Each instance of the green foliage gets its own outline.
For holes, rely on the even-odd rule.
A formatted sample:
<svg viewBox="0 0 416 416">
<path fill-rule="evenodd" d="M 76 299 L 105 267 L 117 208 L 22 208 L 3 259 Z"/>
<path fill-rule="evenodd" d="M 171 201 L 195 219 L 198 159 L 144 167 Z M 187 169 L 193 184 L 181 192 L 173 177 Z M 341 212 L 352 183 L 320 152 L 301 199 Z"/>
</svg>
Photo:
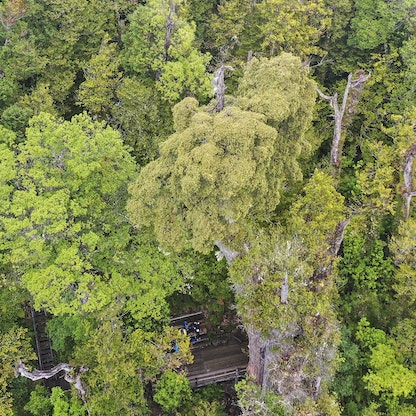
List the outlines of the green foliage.
<svg viewBox="0 0 416 416">
<path fill-rule="evenodd" d="M 53 115 L 57 115 L 57 111 L 55 107 L 53 98 L 51 94 L 50 88 L 48 84 L 42 83 L 41 82 L 36 85 L 36 87 L 29 92 L 31 93 L 24 96 L 20 99 L 22 106 L 27 108 L 31 110 L 34 115 L 38 115 L 42 112 L 46 112 Z"/>
<path fill-rule="evenodd" d="M 218 16 L 214 16 L 212 20 L 212 35 L 214 44 L 219 51 L 221 58 L 227 60 L 245 60 L 249 51 L 260 53 L 270 56 L 277 55 L 283 52 L 289 52 L 304 58 L 312 54 L 321 54 L 322 52 L 317 45 L 318 41 L 330 23 L 331 10 L 325 6 L 323 1 L 309 2 L 295 2 L 288 0 L 275 0 L 264 2 L 245 0 L 230 0 L 219 3 Z"/>
<path fill-rule="evenodd" d="M 126 334 L 123 323 L 114 315 L 114 311 L 107 311 L 106 316 L 101 319 L 102 323 L 99 328 L 91 332 L 88 341 L 77 346 L 75 360 L 80 365 L 88 366 L 89 370 L 83 376 L 83 380 L 87 383 L 90 393 L 88 400 L 88 407 L 93 415 L 107 414 L 112 415 L 148 415 L 147 403 L 144 397 L 144 387 L 146 382 L 155 381 L 157 375 L 166 370 L 175 368 L 192 361 L 188 337 L 172 327 L 163 328 L 157 333 L 151 333 L 138 329 Z M 176 342 L 180 350 L 176 354 L 170 353 L 172 340 Z"/>
<path fill-rule="evenodd" d="M 260 17 L 262 23 L 260 27 L 261 32 L 262 50 L 267 52 L 271 55 L 275 54 L 281 51 L 290 52 L 303 58 L 313 55 L 322 55 L 323 53 L 317 45 L 319 39 L 327 28 L 330 22 L 330 17 L 331 13 L 330 9 L 325 7 L 324 1 L 306 2 L 295 2 L 284 0 L 273 0 L 266 2 L 260 2 L 258 6 L 258 10 Z"/>
<path fill-rule="evenodd" d="M 78 92 L 78 102 L 90 113 L 104 119 L 112 106 L 112 104 L 115 100 L 115 91 L 121 81 L 121 73 L 118 72 L 119 66 L 119 60 L 116 53 L 116 45 L 110 42 L 110 37 L 107 35 L 104 37 L 98 54 L 93 56 L 83 69 L 85 80 L 80 86 Z"/>
<path fill-rule="evenodd" d="M 72 352 L 75 345 L 83 343 L 87 341 L 90 334 L 95 326 L 91 318 L 82 316 L 64 315 L 56 316 L 49 320 L 47 324 L 47 331 L 52 341 L 52 348 L 58 353 L 61 360 L 66 361 L 68 360 L 67 356 Z"/>
<path fill-rule="evenodd" d="M 271 189 L 268 182 L 272 180 L 272 174 L 267 171 L 273 152 L 273 145 L 277 138 L 276 131 L 265 124 L 264 116 L 234 108 L 230 108 L 225 112 L 210 114 L 200 111 L 192 117 L 188 128 L 171 136 L 160 148 L 160 157 L 143 168 L 136 183 L 130 187 L 131 198 L 127 207 L 132 221 L 143 226 L 153 225 L 158 241 L 169 250 L 182 250 L 188 240 L 194 249 L 207 253 L 211 251 L 213 242 L 224 238 L 241 221 L 250 214 L 255 200 L 256 210 L 260 215 L 264 211 L 274 209 L 278 196 L 276 189 Z M 244 131 L 245 140 L 241 141 L 241 131 Z"/>
<path fill-rule="evenodd" d="M 365 318 L 360 318 L 362 319 L 358 322 L 356 336 L 357 340 L 367 349 L 375 348 L 378 344 L 384 344 L 387 340 L 385 332 L 383 330 L 371 327 L 369 321 Z"/>
<path fill-rule="evenodd" d="M 340 412 L 327 388 L 335 366 L 339 368 L 335 388 L 346 415 L 415 415 L 415 318 L 416 286 L 414 198 L 408 215 L 402 216 L 403 157 L 415 141 L 415 0 L 220 0 L 72 0 L 0 0 L 0 324 L 2 364 L 0 414 L 22 414 L 30 381 L 11 381 L 15 358 L 30 359 L 22 306 L 29 301 L 56 314 L 47 326 L 60 359 L 91 368 L 83 377 L 92 406 L 91 414 L 147 414 L 143 384 L 189 359 L 188 345 L 171 329 L 163 329 L 171 312 L 196 303 L 218 319 L 230 302 L 235 303 L 246 329 L 256 328 L 264 337 L 270 372 L 265 372 L 266 390 L 279 391 L 284 402 L 293 405 L 293 414 L 333 414 Z M 326 174 L 333 120 L 327 105 L 314 113 L 316 79 L 325 91 L 342 93 L 348 73 L 360 70 L 372 73 L 360 94 L 350 96 L 343 122 L 345 142 L 339 183 Z M 57 389 L 50 397 L 38 391 L 30 402 L 33 414 L 82 414 L 81 405 Z M 235 68 L 227 73 L 225 111 L 215 113 L 213 101 L 204 107 L 212 95 L 211 73 L 223 63 Z M 178 410 L 183 415 L 221 415 L 217 397 L 194 396 Z M 240 252 L 227 273 L 225 262 L 216 263 L 212 255 L 214 245 Z M 335 226 L 346 217 L 351 217 L 338 258 L 333 255 Z M 345 361 L 336 360 L 339 329 L 334 307 L 346 332 L 340 349 Z M 252 388 L 253 403 L 273 405 L 264 394 Z M 174 340 L 183 343 L 184 356 L 166 353 Z M 104 125 L 78 114 L 83 109 Z M 131 198 L 126 211 L 127 184 L 131 183 Z M 138 180 L 136 161 L 142 168 Z M 315 389 L 321 379 L 320 395 Z"/>
<path fill-rule="evenodd" d="M 416 295 L 416 288 L 414 282 L 414 277 L 416 272 L 415 251 L 416 246 L 415 237 L 416 220 L 412 218 L 405 222 L 401 222 L 396 235 L 391 238 L 390 247 L 394 256 L 394 262 L 397 267 L 395 275 L 395 280 L 393 286 L 398 300 L 397 307 L 400 309 L 402 316 L 412 316 L 415 309 Z"/>
<path fill-rule="evenodd" d="M 178 314 L 184 313 L 188 310 L 202 309 L 207 311 L 209 316 L 209 320 L 212 325 L 219 325 L 227 308 L 234 302 L 234 296 L 232 288 L 228 278 L 228 273 L 226 260 L 218 261 L 212 253 L 205 255 L 192 251 L 180 254 L 178 267 L 184 278 L 184 285 L 179 292 L 170 297 L 169 302 L 171 306 L 171 310 Z"/>
<path fill-rule="evenodd" d="M 406 398 L 416 390 L 416 373 L 408 369 L 398 362 L 395 356 L 395 353 L 392 347 L 384 344 L 377 344 L 372 350 L 370 361 L 370 372 L 363 378 L 367 383 L 367 388 L 372 392 L 377 395 L 383 392 L 391 394 L 393 398 L 402 397 Z"/>
<path fill-rule="evenodd" d="M 14 132 L 21 138 L 24 134 L 25 130 L 32 115 L 32 113 L 29 108 L 25 108 L 18 104 L 14 104 L 4 110 L 0 118 L 1 124 L 8 129 Z"/>
<path fill-rule="evenodd" d="M 387 244 L 380 240 L 368 241 L 362 233 L 357 230 L 353 231 L 348 231 L 344 241 L 343 252 L 343 257 L 340 261 L 339 268 L 339 277 L 343 284 L 353 283 L 355 290 L 363 291 L 363 294 L 368 291 L 375 291 L 380 288 L 383 282 L 390 280 L 393 272 L 393 265 L 391 259 L 385 256 L 384 250 Z"/>
<path fill-rule="evenodd" d="M 30 393 L 30 400 L 25 406 L 25 410 L 29 411 L 32 415 L 37 416 L 42 416 L 52 414 L 52 405 L 49 396 L 48 392 L 45 387 L 40 385 L 36 385 L 34 390 Z"/>
<path fill-rule="evenodd" d="M 174 103 L 190 94 L 195 95 L 203 100 L 211 95 L 210 77 L 205 71 L 211 58 L 209 54 L 203 54 L 196 49 L 195 38 L 196 25 L 192 22 L 186 22 L 181 16 L 181 8 L 183 1 L 152 0 L 143 5 L 139 6 L 130 17 L 130 25 L 123 38 L 124 45 L 123 62 L 124 68 L 130 73 L 139 75 L 143 80 L 154 81 L 156 87 L 164 99 L 170 103 Z"/>
<path fill-rule="evenodd" d="M 254 96 L 254 85 L 249 83 L 249 76 L 243 79 L 239 101 L 246 110 L 231 106 L 216 114 L 199 109 L 195 99 L 188 98 L 174 108 L 174 121 L 178 131 L 161 145 L 159 158 L 142 169 L 138 179 L 130 188 L 131 197 L 128 208 L 132 221 L 142 226 L 152 225 L 159 242 L 169 250 L 183 250 L 189 243 L 194 249 L 206 253 L 210 251 L 213 243 L 224 239 L 230 235 L 236 235 L 246 219 L 263 219 L 272 212 L 279 200 L 281 186 L 288 175 L 298 175 L 296 160 L 301 150 L 302 133 L 308 124 L 311 108 L 306 108 L 309 101 L 297 95 L 311 90 L 313 83 L 308 81 L 306 72 L 301 69 L 299 60 L 288 55 L 268 61 L 264 60 L 247 68 L 249 75 L 254 74 L 262 79 L 262 89 Z M 293 92 L 284 87 L 288 81 L 283 70 L 270 79 L 270 71 L 280 66 L 295 74 L 293 78 L 303 86 Z M 277 115 L 269 112 L 275 97 L 278 93 L 289 110 Z M 281 134 L 266 123 L 267 119 L 281 128 Z M 295 95 L 297 100 L 296 104 L 291 103 Z M 294 167 L 287 174 L 289 167 Z M 244 140 L 240 140 L 244 132 Z"/>
<path fill-rule="evenodd" d="M 371 224 L 377 223 L 377 218 L 388 213 L 394 214 L 397 203 L 395 199 L 396 194 L 395 190 L 397 171 L 395 165 L 394 155 L 390 146 L 385 145 L 381 142 L 369 142 L 365 144 L 366 150 L 370 160 L 363 159 L 357 166 L 357 177 L 356 188 L 359 193 L 356 198 L 359 200 L 361 210 L 368 219 L 367 221 Z M 364 152 L 364 145 L 360 148 Z"/>
<path fill-rule="evenodd" d="M 277 57 L 270 59 L 252 59 L 248 64 L 239 85 L 238 92 L 238 105 L 245 110 L 257 112 L 266 115 L 269 124 L 276 128 L 283 139 L 278 141 L 275 146 L 277 151 L 272 161 L 272 165 L 281 165 L 281 171 L 278 172 L 278 176 L 284 175 L 287 179 L 301 180 L 301 172 L 297 162 L 298 157 L 309 155 L 311 147 L 305 136 L 307 130 L 310 126 L 315 102 L 315 82 L 310 79 L 307 68 L 302 68 L 301 62 L 299 58 L 287 53 L 283 53 Z M 278 184 L 273 184 L 272 187 L 278 187 Z"/>
<path fill-rule="evenodd" d="M 72 122 L 62 122 L 45 113 L 32 120 L 25 143 L 21 145 L 19 157 L 19 177 L 23 187 L 14 192 L 12 205 L 10 209 L 14 216 L 8 216 L 4 221 L 7 232 L 16 237 L 11 248 L 10 263 L 19 270 L 27 287 L 34 297 L 36 307 L 47 306 L 56 313 L 75 313 L 77 309 L 92 310 L 99 309 L 109 303 L 113 289 L 109 281 L 114 272 L 114 285 L 119 275 L 112 269 L 108 260 L 114 259 L 114 249 L 127 246 L 129 239 L 129 226 L 123 218 L 123 194 L 126 188 L 126 182 L 134 175 L 134 165 L 116 132 L 90 120 L 87 116 L 81 115 L 74 118 Z"/>
<path fill-rule="evenodd" d="M 124 76 L 121 81 L 116 91 L 117 105 L 111 107 L 112 125 L 116 126 L 121 133 L 125 144 L 129 147 L 129 151 L 136 159 L 140 165 L 144 165 L 157 157 L 159 144 L 166 139 L 168 135 L 172 133 L 172 116 L 170 107 L 163 103 L 161 97 L 151 86 L 147 86 L 142 82 L 135 79 Z"/>
<path fill-rule="evenodd" d="M 153 397 L 154 401 L 160 405 L 166 411 L 170 414 L 174 411 L 178 410 L 182 406 L 191 398 L 192 391 L 187 378 L 186 375 L 169 370 L 164 372 L 156 384 L 156 391 Z"/>
<path fill-rule="evenodd" d="M 286 413 L 280 397 L 270 392 L 265 393 L 261 391 L 261 387 L 260 387 L 248 379 L 244 379 L 236 384 L 236 391 L 238 396 L 239 404 L 242 410 L 242 415 L 280 416 L 278 415 L 284 416 Z"/>
<path fill-rule="evenodd" d="M 86 413 L 80 401 L 76 398 L 69 398 L 67 394 L 59 387 L 53 387 L 50 395 L 44 386 L 36 385 L 30 396 L 30 401 L 25 405 L 24 409 L 34 416 L 43 416 L 47 415 L 56 416 L 84 416 Z"/>
<path fill-rule="evenodd" d="M 405 2 L 395 1 L 390 4 L 382 0 L 373 1 L 363 0 L 356 0 L 355 5 L 356 13 L 351 22 L 352 32 L 348 41 L 350 45 L 358 48 L 364 50 L 374 49 L 390 40 L 394 37 L 394 31 L 399 24 L 403 22 L 408 12 L 408 4 Z"/>
<path fill-rule="evenodd" d="M 6 416 L 13 415 L 13 399 L 8 387 L 10 382 L 15 376 L 15 367 L 18 361 L 21 360 L 25 362 L 36 359 L 36 357 L 32 349 L 26 328 L 16 326 L 5 332 L 0 331 L 0 414 Z"/>
</svg>

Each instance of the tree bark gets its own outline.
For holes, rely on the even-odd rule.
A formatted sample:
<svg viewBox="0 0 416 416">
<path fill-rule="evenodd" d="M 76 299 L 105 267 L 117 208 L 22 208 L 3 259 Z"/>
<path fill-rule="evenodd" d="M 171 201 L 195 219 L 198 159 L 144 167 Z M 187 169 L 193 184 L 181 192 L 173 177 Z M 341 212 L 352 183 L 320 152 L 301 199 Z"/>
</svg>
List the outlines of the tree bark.
<svg viewBox="0 0 416 416">
<path fill-rule="evenodd" d="M 81 374 L 89 370 L 87 367 L 80 367 L 77 371 L 70 365 L 66 363 L 61 363 L 49 370 L 39 370 L 35 369 L 31 373 L 25 365 L 19 360 L 17 364 L 15 369 L 15 373 L 16 377 L 20 375 L 29 379 L 33 381 L 37 381 L 43 379 L 48 379 L 53 377 L 62 371 L 66 372 L 64 378 L 68 383 L 73 384 L 79 395 L 84 404 L 86 403 L 85 398 L 86 393 L 81 380 Z M 72 372 L 74 372 L 74 376 L 70 376 Z"/>
<path fill-rule="evenodd" d="M 252 378 L 255 383 L 263 387 L 264 382 L 263 378 L 264 374 L 265 356 L 265 350 L 266 344 L 259 331 L 253 327 L 246 327 L 249 342 L 248 346 L 249 352 L 249 362 L 247 368 L 247 372 Z"/>
<path fill-rule="evenodd" d="M 413 162 L 416 155 L 416 141 L 406 152 L 404 157 L 403 166 L 403 175 L 404 185 L 402 195 L 404 202 L 404 208 L 405 212 L 404 214 L 406 221 L 409 217 L 410 213 L 410 206 L 412 197 L 416 195 L 413 186 Z"/>
<path fill-rule="evenodd" d="M 351 117 L 355 114 L 357 108 L 359 95 L 363 88 L 365 83 L 370 75 L 360 71 L 356 73 L 356 77 L 353 81 L 353 74 L 349 73 L 346 87 L 344 91 L 341 107 L 339 107 L 338 98 L 338 94 L 336 93 L 330 97 L 326 95 L 318 88 L 315 89 L 321 97 L 329 102 L 334 111 L 334 122 L 335 120 L 330 159 L 331 164 L 338 172 L 341 166 L 341 160 L 343 140 L 343 135 L 346 123 L 344 119 L 345 112 L 348 108 L 348 115 Z M 348 104 L 348 99 L 350 92 L 353 92 L 352 98 Z"/>
<path fill-rule="evenodd" d="M 232 261 L 236 258 L 242 253 L 235 251 L 234 251 L 228 247 L 221 241 L 216 241 L 215 244 L 219 250 L 222 256 L 222 257 L 218 258 L 218 256 L 216 257 L 220 260 L 223 256 L 226 260 L 228 265 L 231 265 Z"/>
<path fill-rule="evenodd" d="M 343 240 L 346 228 L 350 222 L 350 218 L 346 218 L 345 220 L 340 221 L 337 225 L 331 242 L 331 246 L 330 253 L 335 257 L 338 253 Z"/>
<path fill-rule="evenodd" d="M 215 110 L 218 112 L 222 111 L 224 107 L 226 85 L 225 87 L 224 77 L 225 69 L 228 69 L 232 71 L 235 69 L 230 66 L 221 65 L 214 73 L 214 77 L 212 83 L 217 102 L 216 103 Z"/>
<path fill-rule="evenodd" d="M 171 44 L 171 40 L 173 31 L 175 24 L 174 20 L 173 19 L 176 9 L 176 5 L 174 4 L 173 0 L 169 1 L 169 15 L 168 17 L 165 25 L 166 31 L 164 42 L 164 62 L 168 61 L 169 55 L 169 48 Z"/>
</svg>

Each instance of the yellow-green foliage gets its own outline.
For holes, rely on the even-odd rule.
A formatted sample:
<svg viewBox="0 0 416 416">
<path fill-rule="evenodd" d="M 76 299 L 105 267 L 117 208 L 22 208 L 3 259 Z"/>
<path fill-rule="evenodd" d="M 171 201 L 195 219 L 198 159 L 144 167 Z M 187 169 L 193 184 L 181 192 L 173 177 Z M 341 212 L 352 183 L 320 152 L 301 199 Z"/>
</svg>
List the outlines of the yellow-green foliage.
<svg viewBox="0 0 416 416">
<path fill-rule="evenodd" d="M 136 183 L 130 186 L 131 197 L 128 208 L 132 221 L 141 226 L 152 226 L 160 243 L 171 250 L 181 250 L 188 244 L 199 251 L 208 252 L 214 243 L 237 234 L 247 219 L 265 219 L 273 211 L 280 199 L 280 192 L 286 180 L 301 177 L 297 159 L 305 148 L 304 133 L 310 123 L 315 97 L 314 84 L 308 77 L 307 71 L 301 68 L 300 60 L 288 54 L 268 60 L 253 61 L 248 67 L 242 81 L 236 106 L 231 106 L 218 113 L 200 110 L 195 99 L 187 98 L 173 108 L 176 132 L 160 146 L 160 157 L 143 168 Z"/>
<path fill-rule="evenodd" d="M 205 252 L 210 251 L 213 243 L 235 232 L 237 225 L 248 216 L 263 215 L 273 209 L 278 201 L 279 195 L 278 189 L 270 186 L 275 168 L 271 163 L 278 135 L 276 130 L 266 124 L 264 116 L 235 108 L 228 108 L 220 113 L 211 114 L 201 111 L 190 111 L 191 115 L 188 127 L 171 136 L 160 148 L 160 157 L 143 168 L 136 183 L 130 185 L 131 199 L 128 204 L 131 220 L 142 226 L 153 225 L 159 242 L 169 249 L 179 250 L 183 248 L 188 240 L 195 249 Z M 176 125 L 182 126 L 187 124 L 177 116 Z"/>
</svg>

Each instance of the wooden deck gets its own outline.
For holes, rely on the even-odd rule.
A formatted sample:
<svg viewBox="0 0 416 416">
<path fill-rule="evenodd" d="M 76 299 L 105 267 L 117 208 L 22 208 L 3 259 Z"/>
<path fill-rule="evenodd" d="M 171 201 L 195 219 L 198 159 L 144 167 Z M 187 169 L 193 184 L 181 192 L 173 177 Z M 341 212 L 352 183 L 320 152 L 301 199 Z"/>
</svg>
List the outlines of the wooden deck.
<svg viewBox="0 0 416 416">
<path fill-rule="evenodd" d="M 208 385 L 232 380 L 236 381 L 245 375 L 248 362 L 247 343 L 245 336 L 236 330 L 232 333 L 224 334 L 210 341 L 206 338 L 202 338 L 202 342 L 199 342 L 191 346 L 191 350 L 194 356 L 194 363 L 185 367 L 190 383 L 192 387 L 200 387 Z M 186 314 L 178 317 L 171 318 L 171 325 L 177 328 L 181 328 L 184 321 L 190 322 L 197 321 L 203 325 L 204 317 L 202 312 Z"/>
</svg>

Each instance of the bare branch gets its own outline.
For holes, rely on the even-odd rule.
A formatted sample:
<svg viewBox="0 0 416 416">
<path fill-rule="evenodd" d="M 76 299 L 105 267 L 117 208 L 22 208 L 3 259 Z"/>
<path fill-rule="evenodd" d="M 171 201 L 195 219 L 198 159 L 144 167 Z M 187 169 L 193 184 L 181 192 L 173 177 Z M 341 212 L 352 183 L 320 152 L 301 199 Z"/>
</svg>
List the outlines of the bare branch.
<svg viewBox="0 0 416 416">
<path fill-rule="evenodd" d="M 221 254 L 226 260 L 229 265 L 231 264 L 234 259 L 238 257 L 241 253 L 236 251 L 234 251 L 228 247 L 221 241 L 216 241 L 215 244 L 218 248 L 219 249 Z"/>
<path fill-rule="evenodd" d="M 345 231 L 350 221 L 350 217 L 346 219 L 341 221 L 337 224 L 334 234 L 333 239 L 331 243 L 331 247 L 330 251 L 333 256 L 337 255 L 340 247 L 343 240 Z"/>
<path fill-rule="evenodd" d="M 87 367 L 80 367 L 75 373 L 75 377 L 71 376 L 75 369 L 67 363 L 61 363 L 49 370 L 38 370 L 36 369 L 30 372 L 25 364 L 24 365 L 20 359 L 17 364 L 15 369 L 15 373 L 16 377 L 20 375 L 33 381 L 37 381 L 43 379 L 49 379 L 55 376 L 62 371 L 66 372 L 64 379 L 75 387 L 79 394 L 81 399 L 85 404 L 85 395 L 86 393 L 81 381 L 81 374 L 89 370 Z"/>
<path fill-rule="evenodd" d="M 317 86 L 316 88 L 315 88 L 318 93 L 322 99 L 329 100 L 327 101 L 332 101 L 333 97 L 334 96 L 328 96 L 323 93 Z"/>
<path fill-rule="evenodd" d="M 286 271 L 285 275 L 284 280 L 282 284 L 280 298 L 281 296 L 281 303 L 286 304 L 288 300 L 289 289 L 288 282 L 288 274 Z"/>
<path fill-rule="evenodd" d="M 334 117 L 335 121 L 330 160 L 332 166 L 339 169 L 341 165 L 342 143 L 342 134 L 346 123 L 344 119 L 345 112 L 348 108 L 348 113 L 351 117 L 355 112 L 357 107 L 359 94 L 360 94 L 370 74 L 367 74 L 362 71 L 358 71 L 354 80 L 353 79 L 353 75 L 351 72 L 348 76 L 347 84 L 344 91 L 341 108 L 339 108 L 337 92 L 331 96 L 325 95 L 317 87 L 316 90 L 321 98 L 329 101 L 331 106 L 334 110 Z M 354 93 L 352 99 L 349 100 L 350 91 Z"/>
</svg>

